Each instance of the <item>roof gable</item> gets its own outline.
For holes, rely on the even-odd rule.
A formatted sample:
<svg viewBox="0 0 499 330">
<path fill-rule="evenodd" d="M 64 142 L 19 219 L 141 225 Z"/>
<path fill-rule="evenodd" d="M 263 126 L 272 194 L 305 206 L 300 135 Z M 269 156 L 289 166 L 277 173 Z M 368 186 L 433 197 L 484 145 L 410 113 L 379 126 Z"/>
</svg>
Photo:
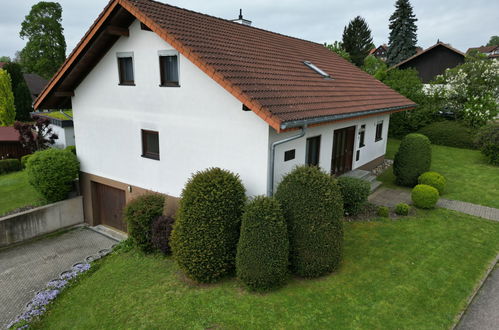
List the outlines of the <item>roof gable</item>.
<svg viewBox="0 0 499 330">
<path fill-rule="evenodd" d="M 439 47 L 442 47 L 459 55 L 463 57 L 464 59 L 465 55 L 462 52 L 456 49 L 445 43 L 441 42 L 437 42 L 436 44 L 422 51 L 418 52 L 414 55 L 399 63 L 393 66 L 392 67 L 392 68 L 396 68 L 406 63 L 410 62 L 419 57 L 422 56 L 426 55 L 430 53 L 434 50 Z"/>
<path fill-rule="evenodd" d="M 244 104 L 279 132 L 284 122 L 304 120 L 348 114 L 362 114 L 366 111 L 379 110 L 398 110 L 415 106 L 412 102 L 319 44 L 259 29 L 149 0 L 112 0 L 35 102 L 35 109 L 48 106 L 63 107 L 74 89 L 100 58 L 103 52 L 110 48 L 119 36 L 109 33 L 111 28 L 125 35 L 122 27 L 128 27 L 135 18 L 146 25 Z M 333 78 L 326 79 L 305 65 L 304 61 L 310 61 Z"/>
</svg>

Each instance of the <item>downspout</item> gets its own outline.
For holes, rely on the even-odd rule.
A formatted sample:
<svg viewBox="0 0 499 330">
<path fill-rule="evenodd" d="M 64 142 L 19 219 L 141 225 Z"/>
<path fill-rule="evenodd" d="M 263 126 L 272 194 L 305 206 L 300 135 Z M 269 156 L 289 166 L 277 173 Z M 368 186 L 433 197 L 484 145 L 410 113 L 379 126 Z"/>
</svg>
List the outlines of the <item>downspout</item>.
<svg viewBox="0 0 499 330">
<path fill-rule="evenodd" d="M 272 196 L 274 188 L 274 177 L 275 157 L 275 150 L 278 145 L 292 141 L 298 139 L 302 137 L 306 134 L 307 127 L 307 123 L 304 123 L 299 134 L 272 143 L 270 152 L 269 169 L 267 184 L 267 196 Z"/>
</svg>

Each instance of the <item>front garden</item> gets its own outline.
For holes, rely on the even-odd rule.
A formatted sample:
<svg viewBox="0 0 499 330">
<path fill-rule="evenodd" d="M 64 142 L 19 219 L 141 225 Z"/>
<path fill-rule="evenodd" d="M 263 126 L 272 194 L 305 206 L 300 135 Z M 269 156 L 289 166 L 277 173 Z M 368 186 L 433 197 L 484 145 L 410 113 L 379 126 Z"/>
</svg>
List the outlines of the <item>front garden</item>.
<svg viewBox="0 0 499 330">
<path fill-rule="evenodd" d="M 265 294 L 249 293 L 238 280 L 230 278 L 216 284 L 200 285 L 188 280 L 173 260 L 158 253 L 146 255 L 136 249 L 126 252 L 119 252 L 95 264 L 92 271 L 60 296 L 41 321 L 34 324 L 34 328 L 90 328 L 113 329 L 118 328 L 260 328 L 418 328 L 447 329 L 451 327 L 457 314 L 465 307 L 467 298 L 499 250 L 499 224 L 447 210 L 439 209 L 430 211 L 417 210 L 417 215 L 396 220 L 378 219 L 371 221 L 345 223 L 344 257 L 338 272 L 310 281 L 293 276 L 284 288 Z"/>
<path fill-rule="evenodd" d="M 16 172 L 0 175 L 0 216 L 4 215 L 17 209 L 27 208 L 28 207 L 41 205 L 43 202 L 43 197 L 28 183 L 27 171 L 18 171 Z"/>
</svg>

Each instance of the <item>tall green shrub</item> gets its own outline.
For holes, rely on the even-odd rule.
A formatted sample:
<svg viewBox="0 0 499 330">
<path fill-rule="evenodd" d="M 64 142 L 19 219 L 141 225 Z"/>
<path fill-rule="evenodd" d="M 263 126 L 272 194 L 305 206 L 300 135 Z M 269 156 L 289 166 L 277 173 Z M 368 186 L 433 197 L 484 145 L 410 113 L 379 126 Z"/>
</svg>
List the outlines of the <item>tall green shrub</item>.
<svg viewBox="0 0 499 330">
<path fill-rule="evenodd" d="M 154 250 L 152 239 L 152 227 L 153 221 L 162 215 L 164 206 L 165 199 L 163 195 L 151 193 L 138 196 L 127 204 L 124 210 L 124 218 L 127 224 L 128 233 L 134 244 L 145 252 L 150 252 Z"/>
<path fill-rule="evenodd" d="M 399 149 L 395 155 L 393 170 L 396 178 L 396 182 L 398 185 L 411 187 L 417 184 L 418 177 L 423 173 L 429 171 L 431 163 L 431 144 L 429 139 L 421 134 L 413 133 L 407 135 L 401 142 Z"/>
<path fill-rule="evenodd" d="M 235 259 L 241 219 L 245 201 L 245 190 L 238 176 L 228 171 L 217 168 L 212 168 L 197 173 L 188 181 L 182 193 L 180 204 L 171 240 L 173 254 L 181 269 L 185 272 L 187 276 L 199 282 L 213 282 L 228 274 L 233 273 L 235 266 Z"/>
<path fill-rule="evenodd" d="M 72 183 L 78 177 L 79 163 L 74 154 L 66 150 L 54 149 L 46 149 L 48 150 L 39 151 L 31 155 L 28 159 L 26 168 L 29 182 L 37 191 L 43 195 L 48 202 L 54 202 L 65 199 L 72 188 Z"/>
<path fill-rule="evenodd" d="M 343 203 L 339 187 L 332 177 L 315 167 L 302 166 L 295 169 L 283 178 L 276 191 L 275 198 L 281 203 L 288 226 L 288 232 L 290 243 L 290 264 L 292 272 L 303 277 L 318 277 L 336 270 L 341 260 L 343 243 L 343 228 L 342 223 Z"/>
<path fill-rule="evenodd" d="M 487 159 L 490 163 L 494 165 L 499 166 L 499 123 L 491 123 L 481 128 L 478 133 L 475 141 L 482 153 Z"/>
<path fill-rule="evenodd" d="M 236 263 L 237 277 L 252 290 L 268 290 L 283 285 L 287 277 L 289 246 L 286 223 L 279 203 L 273 198 L 260 196 L 249 202 L 242 217 L 241 232 L 237 249 Z"/>
<path fill-rule="evenodd" d="M 338 182 L 344 204 L 344 210 L 345 214 L 350 215 L 355 215 L 359 213 L 367 202 L 370 191 L 370 184 L 366 181 L 361 179 L 350 177 L 343 176 L 338 179 Z"/>
</svg>

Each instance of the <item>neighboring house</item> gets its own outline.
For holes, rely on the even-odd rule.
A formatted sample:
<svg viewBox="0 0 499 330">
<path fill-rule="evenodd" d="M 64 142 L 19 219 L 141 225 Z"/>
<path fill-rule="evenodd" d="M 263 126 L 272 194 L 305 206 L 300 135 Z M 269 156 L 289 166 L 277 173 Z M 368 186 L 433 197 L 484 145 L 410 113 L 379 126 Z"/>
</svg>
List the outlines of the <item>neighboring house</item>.
<svg viewBox="0 0 499 330">
<path fill-rule="evenodd" d="M 381 45 L 376 48 L 371 49 L 371 50 L 368 55 L 372 55 L 382 60 L 382 61 L 386 61 L 387 57 L 388 47 L 386 44 L 382 44 L 384 45 Z"/>
<path fill-rule="evenodd" d="M 68 146 L 75 146 L 75 138 L 72 115 L 72 111 L 70 110 L 68 111 L 40 112 L 35 112 L 31 113 L 31 116 L 37 116 L 46 118 L 50 120 L 50 127 L 53 132 L 57 134 L 58 138 L 53 146 L 57 148 L 64 148 Z"/>
<path fill-rule="evenodd" d="M 439 41 L 434 45 L 393 66 L 392 68 L 397 68 L 402 69 L 413 68 L 417 70 L 419 74 L 419 76 L 423 83 L 428 83 L 434 80 L 436 76 L 444 73 L 446 69 L 452 68 L 464 63 L 465 57 L 463 53 L 447 44 Z"/>
<path fill-rule="evenodd" d="M 496 46 L 485 46 L 470 48 L 467 50 L 466 54 L 468 54 L 473 51 L 477 51 L 485 55 L 489 58 L 494 59 L 499 59 L 499 45 L 494 45 Z"/>
<path fill-rule="evenodd" d="M 34 103 L 35 109 L 72 108 L 78 155 L 81 165 L 81 183 L 86 221 L 91 224 L 101 223 L 122 229 L 121 210 L 126 201 L 147 190 L 168 194 L 167 213 L 172 212 L 188 178 L 197 171 L 212 167 L 220 167 L 239 174 L 249 195 L 271 194 L 283 176 L 295 166 L 305 164 L 316 165 L 335 176 L 353 169 L 370 169 L 384 161 L 390 113 L 415 108 L 414 103 L 319 44 L 271 32 L 148 0 L 115 0 L 110 2 Z"/>
<path fill-rule="evenodd" d="M 44 88 L 48 82 L 46 79 L 38 75 L 39 74 L 32 73 L 26 74 L 26 72 L 23 76 L 31 95 L 33 100 L 37 99 L 36 98 Z"/>
<path fill-rule="evenodd" d="M 19 133 L 14 127 L 10 126 L 4 127 L 0 126 L 0 159 L 13 158 L 20 158 L 28 153 L 21 144 L 19 140 Z"/>
</svg>

